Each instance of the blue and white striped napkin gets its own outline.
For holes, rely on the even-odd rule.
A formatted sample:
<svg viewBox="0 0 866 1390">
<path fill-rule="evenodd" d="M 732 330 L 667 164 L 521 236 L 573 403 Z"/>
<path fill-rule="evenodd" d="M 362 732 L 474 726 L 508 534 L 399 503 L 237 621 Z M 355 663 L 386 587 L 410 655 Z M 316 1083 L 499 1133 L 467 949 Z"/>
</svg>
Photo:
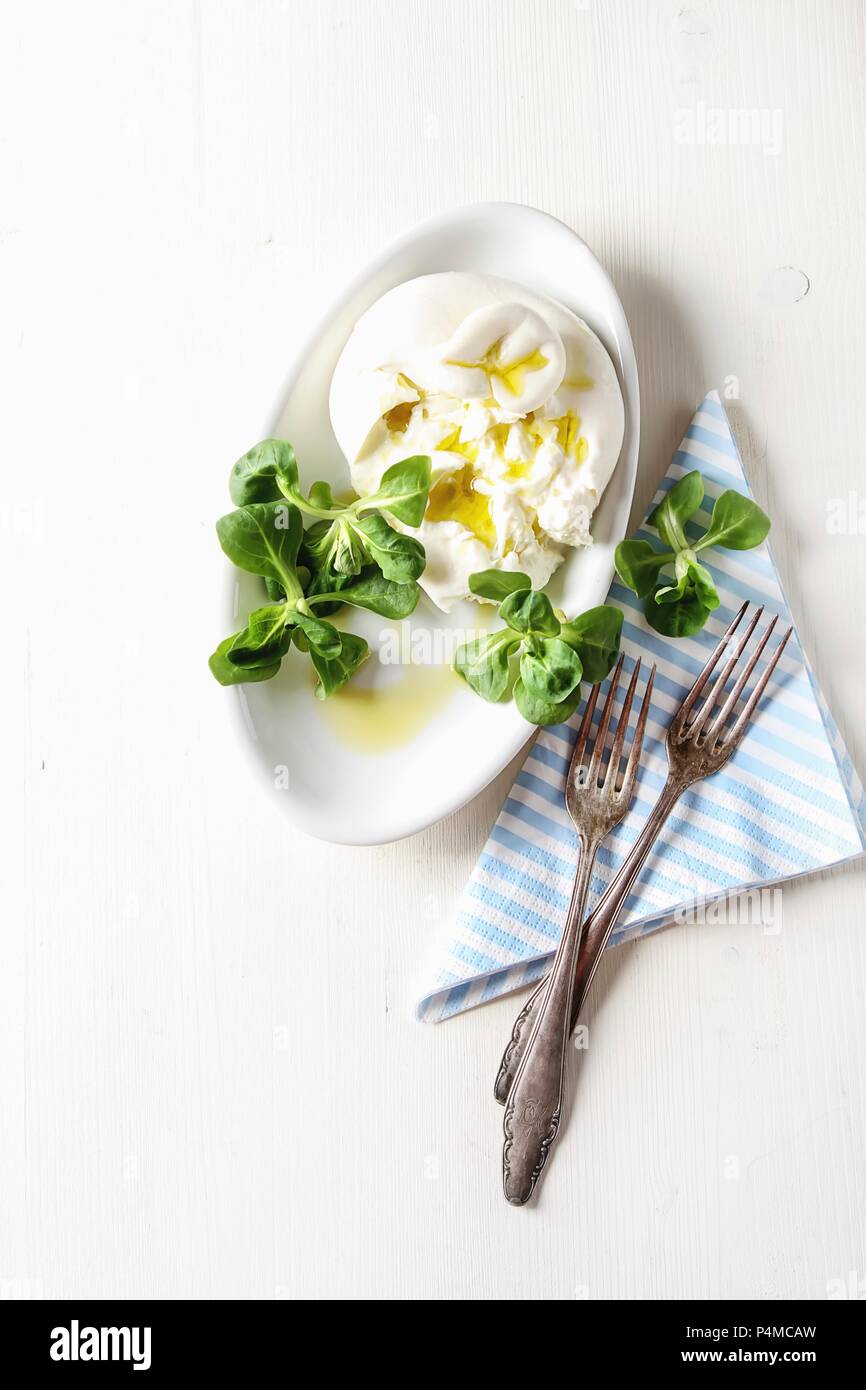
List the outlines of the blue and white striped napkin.
<svg viewBox="0 0 866 1390">
<path fill-rule="evenodd" d="M 697 903 L 769 885 L 841 862 L 866 850 L 866 797 L 799 643 L 794 633 L 748 734 L 729 764 L 718 774 L 685 793 L 670 816 L 636 884 L 611 946 L 668 924 Z M 572 722 L 539 732 L 468 883 L 455 918 L 445 926 L 417 1011 L 424 1021 L 438 1021 L 538 979 L 544 972 L 560 937 L 574 873 L 577 840 L 563 803 L 563 783 L 580 711 Z M 590 906 L 597 901 L 636 838 L 664 782 L 667 768 L 663 739 L 668 722 L 712 648 L 745 598 L 764 604 L 782 632 L 792 620 L 767 544 L 751 552 L 712 550 L 701 556 L 713 575 L 722 603 L 696 638 L 671 640 L 649 629 L 640 600 L 616 579 L 609 598 L 624 611 L 623 647 L 627 672 L 639 655 L 657 663 L 658 670 L 644 745 L 645 752 L 632 811 L 600 849 L 591 886 Z M 699 468 L 706 483 L 705 508 L 686 530 L 700 533 L 707 525 L 714 500 L 725 488 L 750 493 L 719 394 L 711 391 L 699 407 L 652 505 L 686 472 Z M 641 529 L 640 537 L 655 538 L 655 532 Z"/>
</svg>

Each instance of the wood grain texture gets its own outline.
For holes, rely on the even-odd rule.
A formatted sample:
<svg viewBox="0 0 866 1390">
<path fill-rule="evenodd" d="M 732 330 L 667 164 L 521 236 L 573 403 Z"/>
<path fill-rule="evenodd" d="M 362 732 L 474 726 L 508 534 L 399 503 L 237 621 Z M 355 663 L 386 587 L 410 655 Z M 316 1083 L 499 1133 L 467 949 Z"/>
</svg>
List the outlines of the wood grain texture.
<svg viewBox="0 0 866 1390">
<path fill-rule="evenodd" d="M 757 494 L 774 516 L 773 546 L 807 647 L 859 768 L 866 768 L 863 716 L 865 536 L 827 532 L 828 501 L 862 497 L 864 8 L 855 0 L 657 0 L 290 0 L 7 6 L 0 60 L 2 123 L 18 137 L 0 153 L 3 607 L 9 661 L 2 689 L 4 908 L 0 955 L 0 1292 L 60 1296 L 439 1298 L 825 1297 L 830 1280 L 866 1276 L 864 1184 L 866 1065 L 864 878 L 861 864 L 785 887 L 778 935 L 750 925 L 680 927 L 608 955 L 589 1011 L 590 1047 L 570 1076 L 575 1099 L 537 1205 L 513 1211 L 500 1193 L 501 1114 L 489 1092 L 517 1004 L 511 999 L 432 1029 L 410 1019 L 411 980 L 436 924 L 455 901 L 510 782 L 506 773 L 466 810 L 410 841 L 373 850 L 331 849 L 289 830 L 250 774 L 202 658 L 219 638 L 219 557 L 212 535 L 229 464 L 255 439 L 296 345 L 348 273 L 391 236 L 434 211 L 483 198 L 515 199 L 547 209 L 578 229 L 613 273 L 631 322 L 641 373 L 644 422 L 635 518 L 641 515 L 703 390 L 724 384 Z M 781 113 L 779 145 L 680 143 L 679 111 Z"/>
</svg>

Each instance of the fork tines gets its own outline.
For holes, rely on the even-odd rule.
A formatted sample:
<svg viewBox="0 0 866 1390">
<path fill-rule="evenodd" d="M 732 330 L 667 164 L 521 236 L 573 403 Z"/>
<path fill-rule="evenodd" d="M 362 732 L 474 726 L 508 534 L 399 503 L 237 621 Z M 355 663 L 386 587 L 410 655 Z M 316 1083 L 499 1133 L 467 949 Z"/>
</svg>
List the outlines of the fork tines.
<svg viewBox="0 0 866 1390">
<path fill-rule="evenodd" d="M 753 612 L 727 660 L 715 676 L 704 700 L 690 719 L 691 714 L 750 606 L 748 601 L 741 606 L 685 697 L 671 724 L 670 733 L 680 742 L 687 739 L 706 747 L 732 746 L 738 741 L 752 716 L 791 636 L 793 627 L 787 629 L 775 646 L 770 657 L 730 728 L 726 731 L 726 727 L 777 625 L 777 615 L 770 620 L 727 695 L 726 690 L 729 680 L 738 666 L 764 612 L 763 604 Z M 721 700 L 718 712 L 710 722 L 710 717 Z"/>
<path fill-rule="evenodd" d="M 620 771 L 624 743 L 642 663 L 640 658 L 636 662 L 623 701 L 607 763 L 602 774 L 602 766 L 608 732 L 623 670 L 624 656 L 620 657 L 612 677 L 600 718 L 588 766 L 584 762 L 601 685 L 594 685 L 588 698 L 573 751 L 567 781 L 571 788 L 596 786 L 607 791 L 612 798 L 630 800 L 638 765 L 650 704 L 656 668 L 652 666 L 643 694 L 642 701 L 624 768 Z"/>
</svg>

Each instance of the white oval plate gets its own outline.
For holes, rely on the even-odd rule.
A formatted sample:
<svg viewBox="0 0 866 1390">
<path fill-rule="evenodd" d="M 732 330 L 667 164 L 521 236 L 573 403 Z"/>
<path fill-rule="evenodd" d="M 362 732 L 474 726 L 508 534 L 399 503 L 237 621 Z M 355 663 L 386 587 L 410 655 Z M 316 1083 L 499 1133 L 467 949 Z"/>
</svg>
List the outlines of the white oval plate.
<svg viewBox="0 0 866 1390">
<path fill-rule="evenodd" d="M 383 843 L 417 832 L 466 804 L 500 772 L 534 732 L 512 704 L 490 705 L 475 697 L 448 669 L 368 661 L 342 694 L 323 702 L 315 699 L 309 664 L 293 651 L 275 680 L 234 689 L 243 737 L 290 817 L 307 833 L 332 842 L 361 845 Z M 329 385 L 336 360 L 357 319 L 383 292 L 408 279 L 438 271 L 470 271 L 508 278 L 562 302 L 584 318 L 604 342 L 617 369 L 625 400 L 625 433 L 620 458 L 593 522 L 594 546 L 569 554 L 549 587 L 553 601 L 573 615 L 604 601 L 611 583 L 614 547 L 625 534 L 635 481 L 639 434 L 639 391 L 634 351 L 623 308 L 609 277 L 583 241 L 568 226 L 535 209 L 511 203 L 481 203 L 439 216 L 417 227 L 379 255 L 343 293 L 297 357 L 277 409 L 262 434 L 292 440 L 305 486 L 322 477 L 337 487 L 348 487 L 348 470 L 331 431 L 328 410 Z M 479 612 L 496 614 L 471 603 L 446 618 L 423 595 L 415 613 L 404 627 L 402 652 L 436 660 L 451 630 L 479 627 Z M 248 612 L 263 600 L 259 580 L 232 569 L 227 592 L 226 632 L 242 626 Z M 350 609 L 350 626 L 379 648 L 385 625 L 376 616 Z"/>
</svg>

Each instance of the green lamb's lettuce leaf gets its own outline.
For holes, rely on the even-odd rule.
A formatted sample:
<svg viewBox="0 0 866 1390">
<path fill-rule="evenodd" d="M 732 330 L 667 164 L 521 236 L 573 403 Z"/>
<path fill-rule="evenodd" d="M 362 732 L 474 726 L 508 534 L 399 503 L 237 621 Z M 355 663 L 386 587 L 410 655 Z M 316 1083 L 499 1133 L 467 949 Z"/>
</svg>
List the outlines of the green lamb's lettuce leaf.
<svg viewBox="0 0 866 1390">
<path fill-rule="evenodd" d="M 670 603 L 675 602 L 682 598 L 690 582 L 690 571 L 692 562 L 696 560 L 695 552 L 686 548 L 676 554 L 674 567 L 675 583 L 659 585 L 655 590 L 655 603 Z"/>
<path fill-rule="evenodd" d="M 353 517 L 348 524 L 360 539 L 367 558 L 376 564 L 385 578 L 400 583 L 415 582 L 423 572 L 426 561 L 424 547 L 416 538 L 405 535 L 393 529 L 379 512 L 371 512 L 357 518 Z"/>
<path fill-rule="evenodd" d="M 622 581 L 640 597 L 645 597 L 652 592 L 658 580 L 659 573 L 662 568 L 675 560 L 674 552 L 657 552 L 648 541 L 634 539 L 623 541 L 617 546 L 615 554 L 615 568 Z"/>
<path fill-rule="evenodd" d="M 508 691 L 510 680 L 509 657 L 519 649 L 521 641 L 520 636 L 510 628 L 504 628 L 471 640 L 457 648 L 453 668 L 477 695 L 489 702 L 498 702 L 504 699 Z"/>
<path fill-rule="evenodd" d="M 371 566 L 365 569 L 358 578 L 347 580 L 339 589 L 318 594 L 308 591 L 307 600 L 312 605 L 336 602 L 366 609 L 388 619 L 401 619 L 410 615 L 416 607 L 420 592 L 417 583 L 400 583 L 386 579 L 379 569 Z"/>
<path fill-rule="evenodd" d="M 236 635 L 226 653 L 228 660 L 236 666 L 255 666 L 281 659 L 288 649 L 291 638 L 289 629 L 293 615 L 285 602 L 259 608 L 250 615 L 246 628 Z"/>
<path fill-rule="evenodd" d="M 708 569 L 695 559 L 689 564 L 689 575 L 697 597 L 710 612 L 720 606 L 720 599 L 711 575 Z"/>
<path fill-rule="evenodd" d="M 741 550 L 754 548 L 763 542 L 770 530 L 770 520 L 762 510 L 750 499 L 732 490 L 727 490 L 718 497 L 714 506 L 709 528 L 693 549 L 701 550 L 711 545 L 718 545 L 728 549 Z"/>
<path fill-rule="evenodd" d="M 623 612 L 613 605 L 605 604 L 588 610 L 574 619 L 563 622 L 560 635 L 572 647 L 580 658 L 583 670 L 583 679 L 592 685 L 604 680 L 616 663 L 619 654 L 623 621 Z"/>
<path fill-rule="evenodd" d="M 501 604 L 510 594 L 531 589 L 531 582 L 528 576 L 520 572 L 490 569 L 469 575 L 469 587 L 472 594 Z"/>
<path fill-rule="evenodd" d="M 324 522 L 317 523 L 307 531 L 304 542 L 305 551 L 312 559 L 317 568 L 337 576 L 350 577 L 359 574 L 367 558 L 367 549 L 362 536 L 358 535 L 348 519 L 339 518 L 330 523 Z"/>
<path fill-rule="evenodd" d="M 329 658 L 310 646 L 310 658 L 319 678 L 315 694 L 320 699 L 327 698 L 343 687 L 369 654 L 368 645 L 364 639 L 350 632 L 343 632 L 340 652 L 335 656 Z"/>
<path fill-rule="evenodd" d="M 656 529 L 664 542 L 674 551 L 685 548 L 688 543 L 685 536 L 685 524 L 700 507 L 704 496 L 704 483 L 700 471 L 694 470 L 678 480 L 650 515 L 647 523 Z"/>
<path fill-rule="evenodd" d="M 302 590 L 296 571 L 296 563 L 303 530 L 300 512 L 283 501 L 246 505 L 220 518 L 216 525 L 217 535 L 223 551 L 238 568 L 279 583 L 290 599 L 300 597 Z"/>
<path fill-rule="evenodd" d="M 532 649 L 525 649 L 520 659 L 520 678 L 529 696 L 551 703 L 559 703 L 570 695 L 580 684 L 583 673 L 582 663 L 575 649 L 560 637 L 540 639 Z"/>
<path fill-rule="evenodd" d="M 509 594 L 500 605 L 500 617 L 515 631 L 525 635 L 533 634 L 544 637 L 552 637 L 558 635 L 560 630 L 560 623 L 547 596 L 539 591 L 520 589 Z"/>
<path fill-rule="evenodd" d="M 286 600 L 286 592 L 282 585 L 276 580 L 266 576 L 264 579 L 264 585 L 268 598 L 273 602 L 280 602 Z"/>
<path fill-rule="evenodd" d="M 703 628 L 710 611 L 693 590 L 689 590 L 676 602 L 667 604 L 656 602 L 653 595 L 646 601 L 645 612 L 647 621 L 651 627 L 662 635 L 676 638 L 694 635 Z"/>
<path fill-rule="evenodd" d="M 340 655 L 345 635 L 330 623 L 318 617 L 296 612 L 294 619 L 295 626 L 303 634 L 309 651 L 328 659 L 335 659 Z"/>
<path fill-rule="evenodd" d="M 715 503 L 708 529 L 695 541 L 687 540 L 685 527 L 704 502 L 704 482 L 698 470 L 681 477 L 650 515 L 649 524 L 655 527 L 671 550 L 659 553 L 647 541 L 625 540 L 616 549 L 615 566 L 623 582 L 644 599 L 644 613 L 649 625 L 664 636 L 677 637 L 692 636 L 703 628 L 709 614 L 721 604 L 711 572 L 699 558 L 699 553 L 715 544 L 730 549 L 750 549 L 762 543 L 770 529 L 769 517 L 750 499 L 731 489 L 720 494 Z M 664 582 L 661 571 L 673 567 L 673 577 Z"/>
<path fill-rule="evenodd" d="M 294 461 L 294 452 L 291 445 L 286 441 L 267 439 L 258 444 L 235 463 L 230 473 L 229 488 L 231 498 L 237 507 L 277 500 L 282 496 L 277 479 L 277 472 L 281 459 L 290 456 Z"/>
<path fill-rule="evenodd" d="M 423 520 L 432 478 L 432 466 L 429 456 L 413 456 L 395 463 L 385 471 L 374 494 L 359 499 L 351 508 L 356 514 L 361 515 L 374 508 L 391 514 L 404 524 L 414 527 L 419 526 Z"/>
<path fill-rule="evenodd" d="M 514 697 L 518 710 L 529 723 L 541 726 L 557 725 L 566 721 L 574 714 L 580 703 L 581 689 L 579 684 L 563 701 L 555 702 L 544 699 L 528 689 L 522 679 L 518 679 L 514 687 Z"/>
<path fill-rule="evenodd" d="M 270 441 L 284 446 L 275 452 L 274 476 L 282 495 L 303 512 L 322 518 L 330 519 L 340 513 L 344 509 L 333 503 L 329 486 L 326 493 L 322 484 L 314 484 L 315 496 L 305 497 L 300 486 L 298 466 L 294 451 L 289 443 L 282 441 Z M 322 501 L 330 502 L 331 506 L 321 506 Z"/>
<path fill-rule="evenodd" d="M 309 492 L 309 501 L 311 506 L 319 510 L 328 511 L 336 510 L 338 506 L 333 497 L 330 484 L 324 481 L 318 481 L 311 485 Z"/>
<path fill-rule="evenodd" d="M 253 665 L 241 667 L 228 659 L 228 650 L 240 634 L 236 634 L 223 640 L 209 659 L 209 667 L 213 675 L 222 686 L 229 686 L 242 683 L 259 682 L 273 678 L 279 670 L 281 663 L 280 659 L 272 660 L 257 666 Z"/>
<path fill-rule="evenodd" d="M 618 655 L 623 616 L 620 610 L 606 604 L 570 620 L 554 611 L 545 595 L 527 588 L 520 575 L 516 586 L 510 582 L 514 576 L 505 575 L 505 584 L 500 587 L 499 572 L 490 571 L 471 576 L 470 587 L 482 597 L 502 595 L 499 612 L 508 626 L 465 643 L 456 654 L 454 669 L 479 696 L 490 701 L 504 700 L 512 689 L 520 713 L 530 722 L 538 725 L 557 724 L 570 718 L 580 703 L 582 679 L 595 683 L 607 675 Z M 519 675 L 515 681 L 512 660 L 520 652 Z"/>
</svg>

